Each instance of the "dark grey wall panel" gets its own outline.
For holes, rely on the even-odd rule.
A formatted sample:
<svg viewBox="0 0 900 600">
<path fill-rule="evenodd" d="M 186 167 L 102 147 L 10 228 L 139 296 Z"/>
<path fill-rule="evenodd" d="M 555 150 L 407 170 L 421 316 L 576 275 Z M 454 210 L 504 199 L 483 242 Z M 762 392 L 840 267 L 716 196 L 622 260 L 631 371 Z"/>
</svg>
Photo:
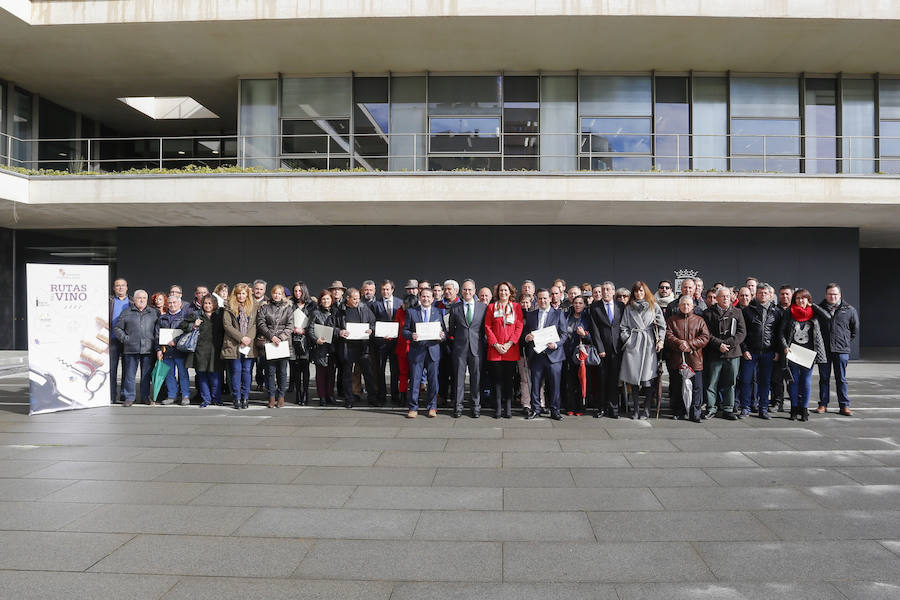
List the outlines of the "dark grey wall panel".
<svg viewBox="0 0 900 600">
<path fill-rule="evenodd" d="M 176 281 L 187 289 L 201 282 L 210 285 L 223 281 L 230 283 L 261 278 L 288 284 L 302 278 L 316 291 L 337 277 L 347 285 L 358 285 L 363 279 L 450 278 L 472 277 L 481 285 L 509 278 L 517 287 L 525 277 L 547 286 L 558 275 L 570 282 L 610 280 L 624 286 L 642 277 L 653 287 L 660 278 L 673 278 L 675 268 L 697 269 L 708 285 L 719 279 L 733 284 L 752 274 L 777 286 L 786 283 L 810 288 L 815 298 L 822 299 L 827 281 L 839 280 L 849 303 L 859 305 L 859 260 L 857 229 L 811 228 L 806 229 L 585 226 L 310 226 L 306 227 L 186 228 L 130 228 L 118 230 L 118 272 L 130 280 L 131 289 L 163 290 Z"/>
<path fill-rule="evenodd" d="M 900 321 L 889 311 L 885 311 L 885 299 L 890 299 L 889 306 L 894 306 L 893 300 L 900 297 L 900 279 L 896 275 L 900 261 L 900 249 L 860 249 L 860 286 L 863 291 L 859 306 L 860 318 L 863 323 L 862 334 L 864 346 L 900 346 Z"/>
<path fill-rule="evenodd" d="M 0 228 L 0 289 L 15 290 L 15 231 L 7 228 Z M 0 303 L 0 327 L 0 350 L 10 350 L 15 347 L 14 330 L 15 309 L 14 305 L 16 294 L 12 293 L 9 301 Z"/>
</svg>

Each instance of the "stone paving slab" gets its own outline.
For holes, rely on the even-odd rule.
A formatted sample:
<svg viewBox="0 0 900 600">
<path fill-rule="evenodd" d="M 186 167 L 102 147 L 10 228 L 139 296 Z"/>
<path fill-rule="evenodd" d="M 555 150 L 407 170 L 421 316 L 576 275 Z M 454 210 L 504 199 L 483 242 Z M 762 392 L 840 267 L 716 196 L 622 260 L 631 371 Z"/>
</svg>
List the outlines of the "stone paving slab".
<svg viewBox="0 0 900 600">
<path fill-rule="evenodd" d="M 120 481 L 94 481 L 82 480 L 74 483 L 60 490 L 44 496 L 41 500 L 53 502 L 82 502 L 124 504 L 185 504 L 213 485 L 206 483 L 142 482 Z"/>
<path fill-rule="evenodd" d="M 46 570 L 47 565 L 52 565 L 55 571 L 84 571 L 133 538 L 132 534 L 73 533 L 65 532 L 15 531 L 0 531 L 0 547 L 4 548 L 0 556 L 0 569 L 21 570 Z"/>
<path fill-rule="evenodd" d="M 553 509 L 563 511 L 579 510 L 590 511 L 643 511 L 662 510 L 663 507 L 649 488 L 585 488 L 563 489 L 535 488 L 504 488 L 504 509 L 521 511 Z"/>
<path fill-rule="evenodd" d="M 493 488 L 481 487 L 439 487 L 359 486 L 345 504 L 346 507 L 355 508 L 454 510 L 499 510 L 503 508 L 503 490 L 498 487 Z"/>
<path fill-rule="evenodd" d="M 746 486 L 757 487 L 761 486 L 792 487 L 824 485 L 851 485 L 858 482 L 836 470 L 820 467 L 801 467 L 769 468 L 757 467 L 755 468 L 716 468 L 704 469 L 705 473 L 717 483 L 722 486 Z"/>
<path fill-rule="evenodd" d="M 716 482 L 702 470 L 697 468 L 681 468 L 673 469 L 651 468 L 611 469 L 572 468 L 570 470 L 578 487 L 649 487 L 715 486 Z"/>
<path fill-rule="evenodd" d="M 191 575 L 237 577 L 285 577 L 291 574 L 312 546 L 312 542 L 296 540 L 170 535 L 140 535 L 101 560 L 91 568 L 91 572 L 160 574 L 165 575 Z M 93 534 L 64 534 L 69 535 L 97 535 Z"/>
<path fill-rule="evenodd" d="M 275 579 L 252 580 L 235 578 L 186 577 L 181 579 L 163 596 L 163 600 L 246 600 L 250 599 L 271 600 L 321 600 L 327 598 L 334 598 L 344 600 L 389 600 L 393 587 L 392 583 L 369 582 L 351 582 L 323 581 Z"/>
<path fill-rule="evenodd" d="M 470 584 L 436 583 L 400 583 L 395 585 L 391 600 L 421 600 L 426 598 L 430 600 L 619 600 L 615 587 L 607 584 L 535 583 Z"/>
<path fill-rule="evenodd" d="M 52 493 L 77 483 L 75 480 L 46 480 L 6 478 L 8 479 L 0 479 L 0 501 L 33 501 L 46 497 Z"/>
<path fill-rule="evenodd" d="M 399 451 L 384 451 L 377 460 L 375 466 L 394 467 L 438 467 L 479 468 L 499 468 L 501 464 L 501 452 L 462 452 L 446 453 L 424 452 L 420 453 Z"/>
<path fill-rule="evenodd" d="M 523 512 L 505 511 L 429 511 L 422 511 L 415 529 L 414 539 L 427 540 L 500 541 L 595 541 L 596 539 L 590 523 L 583 512 L 562 512 L 540 511 Z"/>
<path fill-rule="evenodd" d="M 206 487 L 205 491 L 193 499 L 189 504 L 208 506 L 228 506 L 283 507 L 340 507 L 346 502 L 355 488 L 354 486 L 323 485 L 234 484 L 217 484 Z"/>
<path fill-rule="evenodd" d="M 238 483 L 266 483 L 285 484 L 293 482 L 303 471 L 305 467 L 297 466 L 252 465 L 214 464 L 185 464 L 177 467 L 155 478 L 158 481 L 185 482 Z"/>
<path fill-rule="evenodd" d="M 835 584 L 806 582 L 801 583 L 787 582 L 762 582 L 744 583 L 719 582 L 715 583 L 622 584 L 614 586 L 620 600 L 696 600 L 701 598 L 723 600 L 846 600 Z"/>
<path fill-rule="evenodd" d="M 103 505 L 89 513 L 68 523 L 62 530 L 80 532 L 107 532 L 112 533 L 123 532 L 157 534 L 205 535 L 230 535 L 258 509 L 247 507 L 171 506 L 159 505 Z"/>
<path fill-rule="evenodd" d="M 148 575 L 136 575 L 59 572 L 0 571 L 0 597 L 12 600 L 80 599 L 103 600 L 158 600 L 179 581 L 176 577 Z"/>
<path fill-rule="evenodd" d="M 501 582 L 504 555 L 501 551 L 501 543 L 489 542 L 319 540 L 294 573 L 294 577 L 322 579 L 429 581 Z"/>
<path fill-rule="evenodd" d="M 893 510 L 838 510 L 816 511 L 801 510 L 791 511 L 770 511 L 755 513 L 782 540 L 878 540 L 886 538 L 900 539 L 900 510 L 900 506 L 895 506 Z"/>
<path fill-rule="evenodd" d="M 660 488 L 652 488 L 655 496 L 667 510 L 683 510 L 687 508 L 701 508 L 705 510 L 769 510 L 814 509 L 822 507 L 814 499 L 797 489 L 772 487 L 689 488 Z"/>
<path fill-rule="evenodd" d="M 900 484 L 900 467 L 849 467 L 836 470 L 846 476 L 863 485 L 894 484 Z"/>
<path fill-rule="evenodd" d="M 0 530 L 17 531 L 31 530 L 36 531 L 52 531 L 60 529 L 67 524 L 96 509 L 99 505 L 76 503 L 60 503 L 44 504 L 33 502 L 0 502 Z"/>
<path fill-rule="evenodd" d="M 292 482 L 297 484 L 320 485 L 382 485 L 405 486 L 421 486 L 430 485 L 435 478 L 437 468 L 421 467 L 345 467 L 309 466 Z"/>
<path fill-rule="evenodd" d="M 807 493 L 816 499 L 819 504 L 828 508 L 861 509 L 895 509 L 900 508 L 898 501 L 900 497 L 900 485 L 869 485 L 865 486 L 851 485 L 849 486 L 823 486 L 807 488 Z"/>
<path fill-rule="evenodd" d="M 570 469 L 523 468 L 495 469 L 473 468 L 469 469 L 451 468 L 438 468 L 432 484 L 438 486 L 502 487 L 540 487 L 563 488 L 576 486 Z"/>
<path fill-rule="evenodd" d="M 251 537 L 361 539 L 411 539 L 419 515 L 419 511 L 331 509 L 266 508 L 259 510 L 242 524 L 234 535 Z"/>
<path fill-rule="evenodd" d="M 55 479 L 68 478 L 86 480 L 142 481 L 150 481 L 178 467 L 178 463 L 164 463 L 148 462 L 144 463 L 122 462 L 61 461 L 27 475 L 28 478 Z"/>
<path fill-rule="evenodd" d="M 626 512 L 592 512 L 588 514 L 598 542 L 696 541 L 771 540 L 778 539 L 771 529 L 764 524 L 762 517 L 758 518 L 748 511 L 667 510 L 647 513 L 630 511 Z"/>
</svg>

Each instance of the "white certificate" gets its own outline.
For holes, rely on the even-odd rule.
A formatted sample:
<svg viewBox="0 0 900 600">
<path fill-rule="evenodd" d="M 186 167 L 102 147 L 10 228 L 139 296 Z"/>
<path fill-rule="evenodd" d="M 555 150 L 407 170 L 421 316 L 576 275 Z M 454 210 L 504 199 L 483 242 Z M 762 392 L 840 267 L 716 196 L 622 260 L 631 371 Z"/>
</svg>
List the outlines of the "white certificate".
<svg viewBox="0 0 900 600">
<path fill-rule="evenodd" d="M 314 334 L 317 340 L 320 339 L 324 339 L 326 343 L 331 343 L 334 338 L 334 328 L 332 327 L 320 324 L 314 324 Z"/>
<path fill-rule="evenodd" d="M 808 369 L 812 367 L 816 357 L 816 352 L 799 345 L 792 343 L 790 347 L 790 352 L 786 354 L 788 360 Z"/>
<path fill-rule="evenodd" d="M 346 329 L 350 335 L 344 339 L 352 340 L 369 340 L 370 334 L 365 332 L 370 328 L 368 323 L 346 323 Z"/>
<path fill-rule="evenodd" d="M 159 333 L 159 345 L 163 346 L 167 345 L 172 341 L 179 336 L 183 334 L 183 331 L 179 329 L 167 328 L 160 328 Z"/>
<path fill-rule="evenodd" d="M 293 313 L 293 323 L 294 328 L 299 329 L 305 329 L 309 321 L 308 316 L 302 311 L 304 310 L 297 308 Z"/>
<path fill-rule="evenodd" d="M 450 316 L 449 311 L 448 312 L 444 314 L 443 318 L 444 326 L 445 329 L 449 329 L 449 320 Z"/>
<path fill-rule="evenodd" d="M 442 331 L 441 322 L 418 322 L 415 324 L 418 341 L 426 341 L 439 340 L 441 339 L 440 335 Z"/>
<path fill-rule="evenodd" d="M 397 338 L 399 330 L 399 323 L 395 322 L 390 322 L 376 321 L 375 327 L 374 336 L 381 338 Z"/>
<path fill-rule="evenodd" d="M 265 356 L 267 360 L 272 360 L 282 358 L 290 358 L 290 342 L 283 341 L 278 345 L 271 343 L 265 343 Z"/>
<path fill-rule="evenodd" d="M 560 339 L 558 333 L 557 326 L 549 326 L 532 332 L 535 352 L 542 353 L 547 347 L 549 343 L 558 343 Z"/>
<path fill-rule="evenodd" d="M 248 346 L 240 346 L 239 348 L 239 352 L 246 357 L 249 353 L 252 347 Z"/>
</svg>

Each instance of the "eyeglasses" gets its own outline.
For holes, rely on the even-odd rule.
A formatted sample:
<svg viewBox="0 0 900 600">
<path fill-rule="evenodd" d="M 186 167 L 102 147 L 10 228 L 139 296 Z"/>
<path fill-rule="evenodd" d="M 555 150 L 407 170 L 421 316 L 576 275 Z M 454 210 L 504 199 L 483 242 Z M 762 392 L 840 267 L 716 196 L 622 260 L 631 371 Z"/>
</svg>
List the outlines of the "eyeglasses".
<svg viewBox="0 0 900 600">
<path fill-rule="evenodd" d="M 624 294 L 621 294 L 617 295 L 617 298 L 624 299 L 626 299 L 630 297 L 629 295 Z"/>
</svg>

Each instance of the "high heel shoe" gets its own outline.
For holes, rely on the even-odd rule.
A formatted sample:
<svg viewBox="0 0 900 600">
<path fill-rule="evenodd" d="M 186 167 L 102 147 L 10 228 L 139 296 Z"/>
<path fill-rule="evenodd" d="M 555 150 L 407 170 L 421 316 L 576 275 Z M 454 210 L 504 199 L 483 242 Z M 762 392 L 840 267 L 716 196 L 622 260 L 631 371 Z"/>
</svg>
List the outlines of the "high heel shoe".
<svg viewBox="0 0 900 600">
<path fill-rule="evenodd" d="M 800 419 L 798 419 L 802 422 L 807 422 L 809 419 L 809 413 L 808 408 L 803 408 L 801 409 L 800 410 Z"/>
<path fill-rule="evenodd" d="M 798 413 L 798 409 L 796 407 L 792 406 L 790 410 L 790 417 L 789 417 L 791 421 L 797 420 Z"/>
</svg>

